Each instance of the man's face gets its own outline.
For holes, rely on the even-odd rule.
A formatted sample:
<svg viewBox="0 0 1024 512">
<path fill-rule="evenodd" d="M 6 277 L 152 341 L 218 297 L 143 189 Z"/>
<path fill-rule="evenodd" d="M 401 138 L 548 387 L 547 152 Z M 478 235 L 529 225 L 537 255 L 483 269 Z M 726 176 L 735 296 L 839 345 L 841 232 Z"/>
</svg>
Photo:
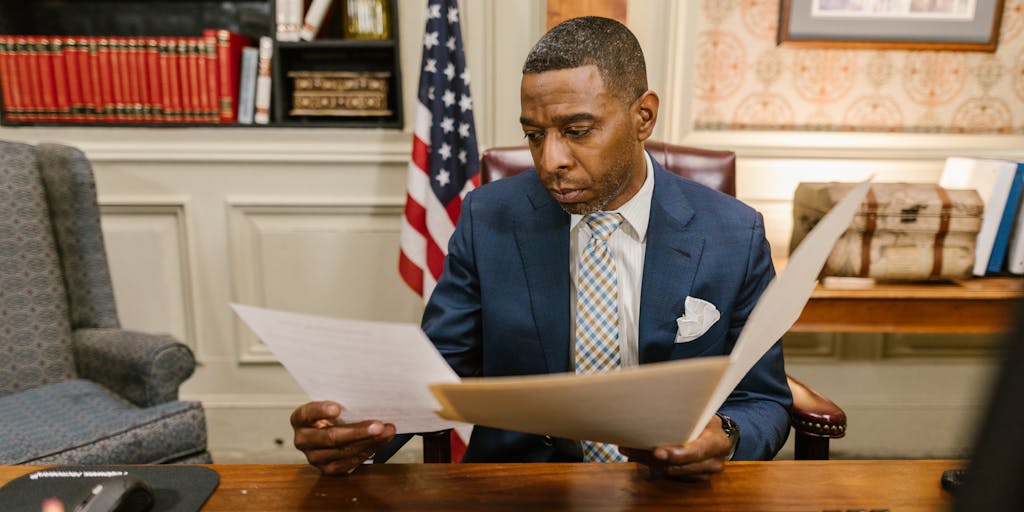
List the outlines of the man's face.
<svg viewBox="0 0 1024 512">
<path fill-rule="evenodd" d="M 616 209 L 630 199 L 642 186 L 646 173 L 642 150 L 642 138 L 639 133 L 638 103 L 627 104 L 606 90 L 597 67 L 590 65 L 576 68 L 525 74 L 521 86 L 521 122 L 539 177 L 547 190 L 567 213 L 585 215 L 596 211 Z"/>
</svg>

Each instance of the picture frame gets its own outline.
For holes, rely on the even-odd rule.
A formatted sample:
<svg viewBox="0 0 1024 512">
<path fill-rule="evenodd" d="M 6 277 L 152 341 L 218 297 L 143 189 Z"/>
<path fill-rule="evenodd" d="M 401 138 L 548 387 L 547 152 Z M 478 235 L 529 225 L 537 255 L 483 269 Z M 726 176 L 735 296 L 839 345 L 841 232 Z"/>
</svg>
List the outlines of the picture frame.
<svg viewBox="0 0 1024 512">
<path fill-rule="evenodd" d="M 781 45 L 811 46 L 818 47 L 921 50 L 995 51 L 998 41 L 1004 0 L 781 0 L 777 42 Z"/>
</svg>

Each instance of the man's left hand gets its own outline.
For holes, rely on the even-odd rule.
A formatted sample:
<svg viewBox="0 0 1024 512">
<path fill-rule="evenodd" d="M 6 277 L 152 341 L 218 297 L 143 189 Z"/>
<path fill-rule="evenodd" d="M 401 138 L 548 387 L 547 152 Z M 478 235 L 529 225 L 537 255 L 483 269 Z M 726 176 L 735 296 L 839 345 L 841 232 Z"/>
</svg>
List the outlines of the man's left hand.
<svg viewBox="0 0 1024 512">
<path fill-rule="evenodd" d="M 721 419 L 715 415 L 696 439 L 683 445 L 671 445 L 659 446 L 650 451 L 627 448 L 620 448 L 620 452 L 626 455 L 633 461 L 642 463 L 659 472 L 675 477 L 692 477 L 705 478 L 712 474 L 722 472 L 727 457 L 731 449 L 730 439 L 723 429 Z"/>
</svg>

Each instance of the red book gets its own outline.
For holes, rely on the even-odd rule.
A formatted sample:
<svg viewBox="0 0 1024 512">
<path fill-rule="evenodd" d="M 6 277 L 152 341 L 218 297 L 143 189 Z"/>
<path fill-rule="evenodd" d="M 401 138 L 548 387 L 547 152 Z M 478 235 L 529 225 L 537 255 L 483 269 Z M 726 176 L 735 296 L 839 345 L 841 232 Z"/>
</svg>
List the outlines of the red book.
<svg viewBox="0 0 1024 512">
<path fill-rule="evenodd" d="M 69 121 L 76 122 L 86 122 L 85 109 L 85 102 L 83 98 L 83 91 L 81 73 L 79 69 L 80 53 L 87 50 L 83 40 L 75 38 L 68 38 L 63 41 L 64 58 L 64 71 L 68 86 L 67 90 L 69 102 Z"/>
<path fill-rule="evenodd" d="M 120 119 L 115 104 L 115 96 L 112 71 L 111 39 L 102 38 L 97 41 L 96 66 L 93 70 L 94 74 L 94 84 L 98 86 L 97 102 L 99 106 L 100 120 L 107 122 L 115 122 Z"/>
<path fill-rule="evenodd" d="M 207 122 L 214 123 L 219 123 L 219 83 L 216 58 L 216 37 L 208 31 L 204 30 L 201 40 L 201 65 L 203 69 L 201 76 L 201 84 L 204 90 L 204 117 Z"/>
<path fill-rule="evenodd" d="M 3 115 L 4 120 L 16 121 L 20 115 L 21 101 L 14 59 L 15 44 L 13 38 L 8 36 L 0 36 L 0 91 L 2 91 Z"/>
<path fill-rule="evenodd" d="M 238 105 L 239 79 L 242 49 L 252 44 L 252 40 L 246 36 L 226 30 L 209 29 L 204 31 L 204 35 L 208 38 L 212 35 L 216 41 L 217 49 L 217 57 L 216 55 L 219 98 L 218 104 L 219 118 L 222 123 L 237 123 Z"/>
<path fill-rule="evenodd" d="M 138 53 L 137 40 L 133 38 L 122 38 L 121 43 L 122 57 L 124 74 L 122 81 L 125 94 L 125 102 L 128 119 L 135 122 L 144 121 L 143 106 L 140 83 L 141 79 L 136 54 Z"/>
<path fill-rule="evenodd" d="M 149 104 L 150 119 L 157 123 L 163 121 L 162 83 L 166 76 L 161 74 L 160 67 L 159 41 L 155 38 L 149 38 L 144 41 L 143 58 L 145 69 L 146 83 L 148 88 L 147 93 Z"/>
<path fill-rule="evenodd" d="M 96 37 L 80 37 L 78 59 L 79 79 L 82 90 L 82 99 L 85 106 L 84 115 L 88 121 L 95 121 L 99 118 L 98 101 L 99 88 L 94 66 L 97 62 L 98 47 Z"/>
<path fill-rule="evenodd" d="M 19 39 L 19 47 L 23 53 L 22 64 L 24 69 L 19 68 L 19 72 L 22 73 L 22 89 L 28 92 L 27 96 L 28 100 L 24 114 L 24 121 L 41 121 L 45 116 L 45 110 L 40 77 L 38 49 L 34 37 L 24 37 Z"/>
<path fill-rule="evenodd" d="M 50 50 L 52 71 L 56 105 L 56 120 L 61 121 L 68 121 L 71 117 L 71 111 L 69 89 L 69 84 L 66 70 L 64 46 L 64 38 L 60 37 L 53 37 L 50 42 Z"/>
<path fill-rule="evenodd" d="M 180 69 L 180 62 L 184 60 L 179 53 L 178 42 L 175 38 L 168 38 L 165 40 L 166 50 L 166 60 L 168 68 L 164 81 L 168 86 L 168 107 L 170 114 L 168 118 L 173 122 L 179 123 L 184 121 L 184 108 L 182 96 L 182 83 Z"/>
<path fill-rule="evenodd" d="M 49 38 L 42 37 L 32 38 L 35 49 L 36 63 L 35 75 L 37 84 L 40 90 L 40 95 L 42 102 L 42 111 L 38 119 L 42 121 L 57 121 L 57 105 L 55 79 L 53 69 L 53 57 Z"/>
<path fill-rule="evenodd" d="M 209 94 L 209 85 L 207 59 L 207 49 L 205 40 L 201 37 L 192 38 L 190 52 L 190 69 L 193 80 L 190 84 L 195 98 L 195 103 L 198 108 L 198 121 L 202 123 L 210 123 L 213 111 L 213 99 Z"/>
<path fill-rule="evenodd" d="M 170 38 L 163 37 L 158 39 L 159 51 L 160 84 L 162 103 L 162 119 L 166 122 L 178 122 L 180 114 L 177 103 L 178 89 L 177 85 L 178 77 L 174 53 L 174 41 Z"/>
<path fill-rule="evenodd" d="M 133 109 L 134 105 L 133 96 L 134 91 L 131 85 L 131 78 L 132 74 L 129 57 L 128 38 L 112 37 L 110 41 L 111 57 L 111 72 L 110 76 L 114 93 L 114 101 L 119 121 L 136 121 L 136 117 Z"/>
<path fill-rule="evenodd" d="M 195 122 L 196 106 L 194 102 L 196 97 L 193 93 L 192 88 L 192 78 L 193 74 L 190 70 L 190 50 L 188 38 L 178 38 L 176 46 L 177 50 L 176 55 L 178 64 L 182 119 L 183 122 Z"/>
</svg>

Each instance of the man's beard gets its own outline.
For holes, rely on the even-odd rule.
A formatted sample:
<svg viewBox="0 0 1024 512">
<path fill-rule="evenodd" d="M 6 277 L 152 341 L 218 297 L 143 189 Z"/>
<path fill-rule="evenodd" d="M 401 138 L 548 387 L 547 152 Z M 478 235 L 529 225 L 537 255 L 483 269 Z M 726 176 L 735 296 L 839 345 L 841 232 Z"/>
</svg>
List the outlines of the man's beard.
<svg viewBox="0 0 1024 512">
<path fill-rule="evenodd" d="M 557 203 L 566 213 L 578 215 L 587 215 L 603 210 L 612 201 L 621 195 L 628 186 L 630 181 L 631 175 L 628 168 L 628 161 L 620 160 L 612 163 L 612 168 L 593 184 L 593 188 L 599 188 L 606 191 L 591 201 L 576 203 Z M 557 177 L 547 180 L 545 186 L 558 181 Z"/>
</svg>

